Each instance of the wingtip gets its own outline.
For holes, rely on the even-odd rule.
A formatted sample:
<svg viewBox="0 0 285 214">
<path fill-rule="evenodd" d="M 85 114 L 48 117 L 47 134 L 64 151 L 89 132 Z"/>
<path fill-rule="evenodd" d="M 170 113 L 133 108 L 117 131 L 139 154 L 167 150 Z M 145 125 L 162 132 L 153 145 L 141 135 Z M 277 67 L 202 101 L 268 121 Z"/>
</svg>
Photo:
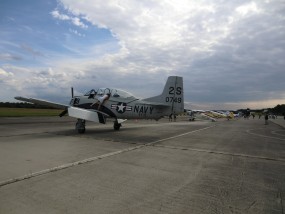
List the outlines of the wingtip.
<svg viewBox="0 0 285 214">
<path fill-rule="evenodd" d="M 13 98 L 20 101 L 28 102 L 29 98 L 21 97 L 22 96 L 17 96 Z"/>
</svg>

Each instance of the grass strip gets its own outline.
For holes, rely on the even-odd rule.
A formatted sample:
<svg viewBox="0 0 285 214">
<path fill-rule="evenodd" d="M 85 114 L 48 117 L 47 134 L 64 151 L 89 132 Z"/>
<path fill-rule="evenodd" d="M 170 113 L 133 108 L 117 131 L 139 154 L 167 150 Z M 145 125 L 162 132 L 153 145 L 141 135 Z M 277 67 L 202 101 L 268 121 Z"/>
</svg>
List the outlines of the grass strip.
<svg viewBox="0 0 285 214">
<path fill-rule="evenodd" d="M 0 117 L 16 117 L 35 116 L 58 116 L 62 111 L 63 110 L 53 109 L 41 109 L 23 108 L 12 108 L 0 107 Z"/>
</svg>

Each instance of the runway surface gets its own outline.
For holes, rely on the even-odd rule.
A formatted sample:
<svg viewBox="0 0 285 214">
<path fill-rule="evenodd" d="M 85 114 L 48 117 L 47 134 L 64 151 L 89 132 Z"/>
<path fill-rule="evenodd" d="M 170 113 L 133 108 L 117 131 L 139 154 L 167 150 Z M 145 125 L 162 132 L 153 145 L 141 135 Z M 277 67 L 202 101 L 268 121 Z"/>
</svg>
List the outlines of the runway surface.
<svg viewBox="0 0 285 214">
<path fill-rule="evenodd" d="M 190 122 L 183 118 L 178 118 L 177 122 L 135 120 L 126 122 L 120 131 L 114 131 L 111 122 L 106 125 L 87 123 L 87 130 L 85 134 L 77 134 L 74 128 L 75 120 L 68 118 L 1 118 L 0 123 L 0 213 L 276 213 L 281 214 L 285 213 L 285 129 L 274 121 L 269 121 L 269 125 L 265 125 L 263 120 L 246 120 L 242 119 L 230 121 L 210 122 L 204 121 Z"/>
</svg>

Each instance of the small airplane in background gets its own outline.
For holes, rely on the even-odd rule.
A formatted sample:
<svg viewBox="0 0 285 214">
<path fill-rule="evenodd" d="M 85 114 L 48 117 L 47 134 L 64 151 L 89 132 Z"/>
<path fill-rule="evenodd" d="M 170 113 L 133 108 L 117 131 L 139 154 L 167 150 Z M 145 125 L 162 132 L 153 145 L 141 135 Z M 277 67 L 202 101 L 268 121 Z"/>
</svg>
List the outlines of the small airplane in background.
<svg viewBox="0 0 285 214">
<path fill-rule="evenodd" d="M 224 111 L 206 110 L 187 110 L 187 114 L 190 116 L 189 120 L 192 121 L 193 121 L 197 118 L 204 119 L 208 119 L 214 122 L 218 119 L 221 118 L 225 118 L 229 120 L 239 116 L 230 111 Z"/>
<path fill-rule="evenodd" d="M 184 112 L 183 78 L 178 76 L 169 76 L 165 85 L 163 91 L 160 95 L 144 99 L 139 99 L 127 92 L 119 89 L 109 88 L 100 88 L 96 90 L 92 89 L 83 96 L 74 96 L 72 91 L 72 98 L 70 101 L 69 105 L 61 104 L 39 99 L 22 97 L 15 97 L 15 99 L 22 101 L 49 106 L 61 109 L 64 111 L 58 116 L 63 116 L 67 114 L 71 117 L 77 118 L 75 129 L 80 133 L 85 133 L 85 120 L 89 121 L 98 122 L 104 124 L 106 123 L 106 118 L 114 118 L 114 130 L 119 130 L 122 123 L 128 119 L 153 119 L 158 120 L 164 116 L 175 115 Z"/>
</svg>

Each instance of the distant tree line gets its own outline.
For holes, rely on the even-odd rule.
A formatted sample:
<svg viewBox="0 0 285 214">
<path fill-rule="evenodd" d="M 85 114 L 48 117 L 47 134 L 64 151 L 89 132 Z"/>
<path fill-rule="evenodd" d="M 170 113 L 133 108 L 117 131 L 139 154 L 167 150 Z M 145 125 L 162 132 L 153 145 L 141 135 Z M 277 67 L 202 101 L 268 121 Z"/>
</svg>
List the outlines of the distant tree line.
<svg viewBox="0 0 285 214">
<path fill-rule="evenodd" d="M 13 108 L 25 108 L 42 109 L 55 109 L 55 108 L 48 106 L 43 105 L 35 104 L 24 102 L 13 103 L 7 102 L 0 102 L 0 107 Z"/>
<path fill-rule="evenodd" d="M 257 109 L 242 109 L 236 110 L 244 113 L 249 111 L 252 112 L 263 114 L 264 112 L 264 110 L 269 110 L 267 111 L 271 114 L 280 115 L 284 115 L 285 113 L 285 104 L 279 104 L 273 108 Z"/>
<path fill-rule="evenodd" d="M 269 112 L 272 112 L 273 114 L 280 115 L 284 115 L 285 113 L 285 104 L 280 104 L 282 105 L 278 105 L 271 109 L 269 109 Z"/>
</svg>

